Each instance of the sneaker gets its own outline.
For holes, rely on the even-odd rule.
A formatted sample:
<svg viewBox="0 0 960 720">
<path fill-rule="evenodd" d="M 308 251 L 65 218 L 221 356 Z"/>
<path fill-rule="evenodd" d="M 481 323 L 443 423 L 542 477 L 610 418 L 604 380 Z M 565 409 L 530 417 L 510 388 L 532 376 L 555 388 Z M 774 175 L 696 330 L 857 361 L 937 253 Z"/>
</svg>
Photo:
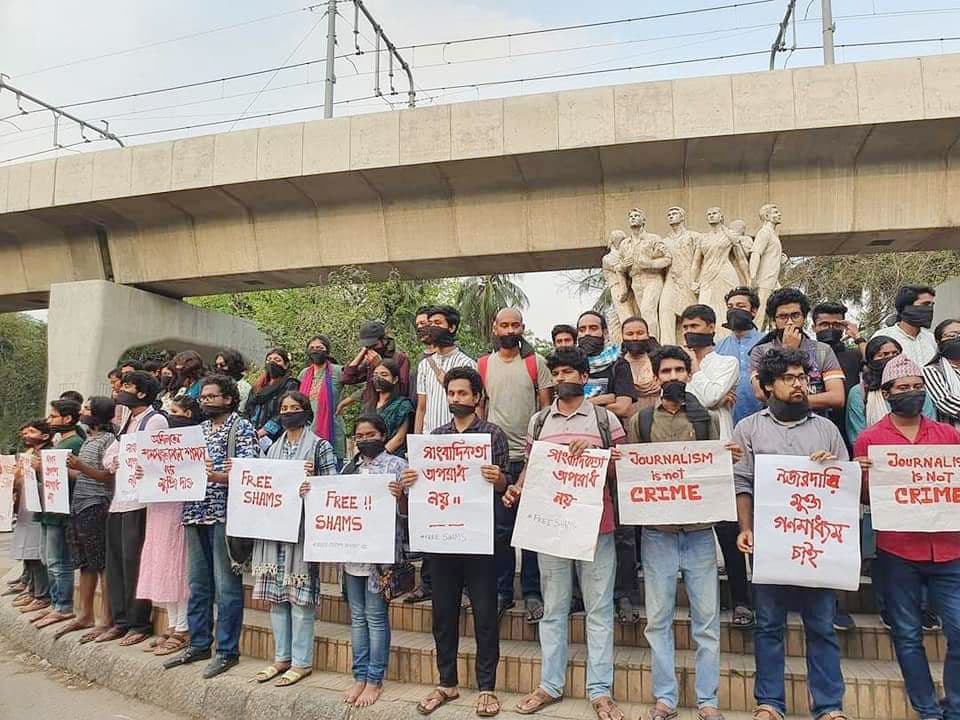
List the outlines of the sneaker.
<svg viewBox="0 0 960 720">
<path fill-rule="evenodd" d="M 855 622 L 848 612 L 838 609 L 833 620 L 833 627 L 835 631 L 842 632 L 848 631 L 856 627 Z"/>
<path fill-rule="evenodd" d="M 925 631 L 938 631 L 942 629 L 942 621 L 936 613 L 929 609 L 923 612 L 922 626 Z"/>
</svg>

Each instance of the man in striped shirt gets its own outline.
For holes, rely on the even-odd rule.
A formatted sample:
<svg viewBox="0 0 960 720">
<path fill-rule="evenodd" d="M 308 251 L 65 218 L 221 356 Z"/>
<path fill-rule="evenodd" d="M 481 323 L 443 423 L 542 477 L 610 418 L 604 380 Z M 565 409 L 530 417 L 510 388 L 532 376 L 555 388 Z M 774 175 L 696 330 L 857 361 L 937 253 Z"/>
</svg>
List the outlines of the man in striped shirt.
<svg viewBox="0 0 960 720">
<path fill-rule="evenodd" d="M 452 421 L 443 384 L 444 375 L 454 367 L 470 367 L 476 369 L 476 362 L 456 346 L 456 335 L 460 322 L 460 313 L 452 306 L 436 306 L 428 311 L 428 325 L 424 330 L 424 334 L 429 336 L 429 343 L 436 351 L 420 361 L 417 371 L 417 406 L 414 429 L 415 434 L 426 434 Z"/>
</svg>

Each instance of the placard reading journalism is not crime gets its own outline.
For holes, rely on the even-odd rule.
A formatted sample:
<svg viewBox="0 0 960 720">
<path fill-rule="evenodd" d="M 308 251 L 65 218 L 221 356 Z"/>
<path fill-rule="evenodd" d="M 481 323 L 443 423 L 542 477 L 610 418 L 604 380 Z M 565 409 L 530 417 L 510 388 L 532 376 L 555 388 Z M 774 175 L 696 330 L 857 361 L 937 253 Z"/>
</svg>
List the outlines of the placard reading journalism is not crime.
<svg viewBox="0 0 960 720">
<path fill-rule="evenodd" d="M 897 445 L 883 446 L 873 445 L 868 448 L 868 457 L 874 462 L 868 476 L 872 521 L 874 530 L 926 532 L 960 531 L 960 445 Z"/>
</svg>

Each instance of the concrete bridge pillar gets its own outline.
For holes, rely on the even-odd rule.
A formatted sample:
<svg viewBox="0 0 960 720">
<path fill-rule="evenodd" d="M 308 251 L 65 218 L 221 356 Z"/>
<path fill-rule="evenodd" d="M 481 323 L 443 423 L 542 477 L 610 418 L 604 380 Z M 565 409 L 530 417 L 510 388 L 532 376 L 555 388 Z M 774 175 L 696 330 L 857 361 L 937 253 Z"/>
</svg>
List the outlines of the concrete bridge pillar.
<svg viewBox="0 0 960 720">
<path fill-rule="evenodd" d="M 77 390 L 86 396 L 109 393 L 107 374 L 128 349 L 145 345 L 153 345 L 172 350 L 195 349 L 209 362 L 220 348 L 238 349 L 248 361 L 260 362 L 267 347 L 266 337 L 250 322 L 224 314 L 200 309 L 179 301 L 135 288 L 102 280 L 51 284 L 48 323 L 48 370 L 47 391 L 48 399 L 53 399 L 66 389 Z"/>
</svg>

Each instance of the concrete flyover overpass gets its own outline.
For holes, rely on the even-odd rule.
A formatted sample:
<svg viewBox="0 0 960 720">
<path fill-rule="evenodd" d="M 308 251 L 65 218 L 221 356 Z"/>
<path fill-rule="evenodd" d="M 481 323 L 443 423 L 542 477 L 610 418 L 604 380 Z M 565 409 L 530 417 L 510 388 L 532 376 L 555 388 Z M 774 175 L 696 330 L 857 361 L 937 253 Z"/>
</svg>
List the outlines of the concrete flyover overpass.
<svg viewBox="0 0 960 720">
<path fill-rule="evenodd" d="M 691 226 L 700 228 L 705 208 L 720 204 L 728 219 L 743 217 L 754 231 L 759 207 L 772 199 L 783 209 L 782 239 L 788 254 L 826 254 L 955 247 L 960 209 L 960 54 L 603 87 L 290 124 L 70 156 L 0 168 L 0 312 L 51 306 L 51 332 L 71 301 L 70 283 L 93 280 L 105 298 L 96 307 L 117 307 L 109 298 L 115 283 L 169 298 L 233 291 L 300 286 L 320 281 L 325 271 L 347 264 L 366 266 L 376 277 L 395 267 L 411 278 L 566 269 L 598 263 L 608 231 L 622 226 L 629 207 L 645 207 L 653 232 L 665 231 L 664 210 L 675 203 L 687 208 Z M 104 321 L 91 313 L 83 320 L 90 327 Z M 51 391 L 60 384 L 51 361 Z"/>
</svg>

